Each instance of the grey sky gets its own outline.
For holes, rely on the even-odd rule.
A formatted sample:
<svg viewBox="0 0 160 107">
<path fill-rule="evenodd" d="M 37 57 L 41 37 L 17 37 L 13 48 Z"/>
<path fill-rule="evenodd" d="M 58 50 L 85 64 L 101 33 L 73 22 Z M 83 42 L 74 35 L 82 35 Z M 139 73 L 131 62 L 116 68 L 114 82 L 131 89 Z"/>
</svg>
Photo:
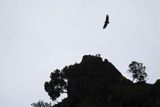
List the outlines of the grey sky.
<svg viewBox="0 0 160 107">
<path fill-rule="evenodd" d="M 99 53 L 104 58 L 106 58 L 118 68 L 122 74 L 130 78 L 130 75 L 127 73 L 128 65 L 131 61 L 135 60 L 143 63 L 147 67 L 146 71 L 148 74 L 148 83 L 154 83 L 160 76 L 160 36 L 160 0 L 0 0 L 0 87 L 0 107 L 29 107 L 31 103 L 40 100 L 50 101 L 48 96 L 43 87 L 44 82 L 48 80 L 51 71 L 58 68 L 61 69 L 66 65 L 73 64 L 80 61 L 83 55 L 88 54 L 95 54 Z M 106 14 L 109 14 L 110 18 L 110 23 L 105 30 L 102 29 L 105 19 Z"/>
</svg>

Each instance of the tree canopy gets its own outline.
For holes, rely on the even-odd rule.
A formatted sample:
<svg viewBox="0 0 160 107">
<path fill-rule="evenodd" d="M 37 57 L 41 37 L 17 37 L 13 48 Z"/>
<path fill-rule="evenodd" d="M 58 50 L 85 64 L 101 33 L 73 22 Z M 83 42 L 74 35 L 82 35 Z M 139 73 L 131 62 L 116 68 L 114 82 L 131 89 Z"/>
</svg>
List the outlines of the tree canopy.
<svg viewBox="0 0 160 107">
<path fill-rule="evenodd" d="M 45 82 L 44 87 L 45 87 L 45 91 L 49 93 L 48 94 L 54 102 L 62 93 L 66 93 L 67 81 L 63 72 L 64 71 L 61 71 L 57 69 L 55 71 L 51 73 L 50 78 L 51 80 L 49 82 Z"/>
<path fill-rule="evenodd" d="M 53 104 L 49 103 L 39 100 L 38 102 L 30 104 L 32 105 L 30 106 L 37 107 L 52 107 L 52 105 Z"/>
<path fill-rule="evenodd" d="M 133 63 L 129 64 L 129 70 L 128 71 L 133 74 L 132 75 L 133 80 L 132 81 L 136 80 L 138 82 L 146 82 L 146 77 L 148 76 L 146 72 L 145 73 L 146 68 L 145 65 L 144 67 L 142 63 L 135 62 L 137 61 L 133 61 L 131 62 Z"/>
</svg>

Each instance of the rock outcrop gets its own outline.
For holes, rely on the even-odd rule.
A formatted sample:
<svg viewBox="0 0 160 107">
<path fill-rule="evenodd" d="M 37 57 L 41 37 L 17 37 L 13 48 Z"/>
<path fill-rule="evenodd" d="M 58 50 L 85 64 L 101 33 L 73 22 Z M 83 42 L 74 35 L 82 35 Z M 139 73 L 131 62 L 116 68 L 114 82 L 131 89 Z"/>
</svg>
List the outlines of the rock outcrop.
<svg viewBox="0 0 160 107">
<path fill-rule="evenodd" d="M 66 73 L 68 80 L 68 86 L 67 88 L 68 98 L 66 98 L 61 102 L 53 106 L 56 107 L 160 107 L 160 88 L 159 81 L 154 84 L 140 83 L 134 83 L 131 81 L 127 79 L 116 69 L 114 65 L 107 60 L 103 60 L 100 56 L 96 56 L 86 55 L 79 64 L 75 64 L 70 66 L 65 67 L 64 72 Z"/>
</svg>

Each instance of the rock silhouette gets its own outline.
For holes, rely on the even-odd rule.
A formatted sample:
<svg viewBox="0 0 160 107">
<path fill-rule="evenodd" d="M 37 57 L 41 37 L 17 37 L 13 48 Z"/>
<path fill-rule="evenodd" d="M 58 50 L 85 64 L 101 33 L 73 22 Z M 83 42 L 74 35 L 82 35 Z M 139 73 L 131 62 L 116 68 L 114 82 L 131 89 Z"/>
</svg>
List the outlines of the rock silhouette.
<svg viewBox="0 0 160 107">
<path fill-rule="evenodd" d="M 160 83 L 158 79 L 155 84 L 139 83 L 134 83 L 131 81 L 125 78 L 115 67 L 115 66 L 106 59 L 103 60 L 99 55 L 94 56 L 90 55 L 87 55 L 83 56 L 82 60 L 78 65 L 77 63 L 73 65 L 67 66 L 61 71 L 65 74 L 67 81 L 68 79 L 67 88 L 68 98 L 66 98 L 61 102 L 53 106 L 56 107 L 160 107 Z"/>
</svg>

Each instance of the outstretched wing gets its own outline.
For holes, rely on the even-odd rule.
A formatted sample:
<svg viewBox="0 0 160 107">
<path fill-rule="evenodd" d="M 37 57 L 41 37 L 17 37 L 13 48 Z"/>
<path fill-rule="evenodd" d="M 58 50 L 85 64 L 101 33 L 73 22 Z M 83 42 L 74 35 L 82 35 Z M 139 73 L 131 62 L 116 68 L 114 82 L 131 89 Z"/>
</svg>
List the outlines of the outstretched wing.
<svg viewBox="0 0 160 107">
<path fill-rule="evenodd" d="M 106 15 L 106 18 L 105 23 L 103 27 L 103 29 L 105 29 L 109 23 L 109 15 Z"/>
</svg>

